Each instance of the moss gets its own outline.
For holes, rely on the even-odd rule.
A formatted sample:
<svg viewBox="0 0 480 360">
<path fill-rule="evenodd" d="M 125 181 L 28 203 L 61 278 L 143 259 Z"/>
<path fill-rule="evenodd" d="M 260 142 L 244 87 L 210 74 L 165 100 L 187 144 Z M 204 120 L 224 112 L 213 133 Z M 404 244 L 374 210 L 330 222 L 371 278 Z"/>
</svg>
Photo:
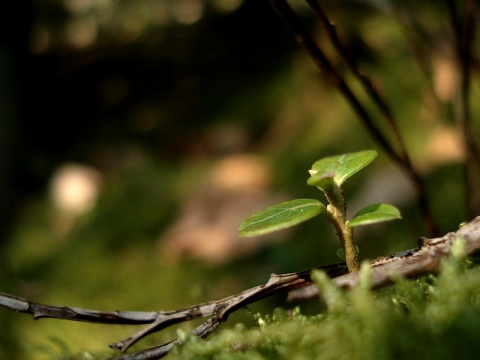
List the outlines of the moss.
<svg viewBox="0 0 480 360">
<path fill-rule="evenodd" d="M 339 290 L 322 274 L 314 274 L 328 308 L 325 313 L 312 316 L 303 315 L 298 307 L 291 311 L 277 309 L 270 315 L 256 315 L 257 327 L 250 328 L 240 325 L 227 329 L 220 329 L 217 334 L 206 340 L 183 334 L 187 342 L 182 348 L 174 349 L 171 358 L 176 359 L 334 359 L 434 359 L 476 358 L 480 349 L 478 339 L 480 335 L 480 268 L 473 266 L 469 261 L 453 258 L 444 262 L 441 274 L 438 278 L 431 276 L 412 281 L 403 281 L 392 287 L 376 292 L 371 291 L 365 286 L 349 292 Z"/>
</svg>

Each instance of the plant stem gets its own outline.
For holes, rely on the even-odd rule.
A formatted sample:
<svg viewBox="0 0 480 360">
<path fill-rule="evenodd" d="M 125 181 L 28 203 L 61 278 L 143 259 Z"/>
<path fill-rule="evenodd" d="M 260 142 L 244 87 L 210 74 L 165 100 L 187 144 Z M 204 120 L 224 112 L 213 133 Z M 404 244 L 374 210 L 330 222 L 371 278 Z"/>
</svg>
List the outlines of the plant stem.
<svg viewBox="0 0 480 360">
<path fill-rule="evenodd" d="M 343 251 L 344 251 L 346 264 L 349 272 L 355 272 L 360 270 L 360 262 L 358 256 L 358 252 L 353 240 L 353 229 L 349 228 L 346 224 L 345 218 L 343 216 L 339 216 L 338 211 L 334 207 L 330 207 L 327 212 L 328 219 L 332 223 L 336 230 L 337 234 L 340 239 Z"/>
<path fill-rule="evenodd" d="M 347 266 L 349 272 L 355 272 L 360 270 L 360 263 L 358 257 L 358 252 L 353 239 L 353 229 L 349 228 L 346 223 L 346 205 L 343 192 L 339 186 L 332 181 L 332 187 L 327 191 L 323 191 L 329 203 L 326 214 L 327 214 L 328 219 L 334 226 L 341 243 L 344 253 Z"/>
<path fill-rule="evenodd" d="M 344 234 L 344 251 L 346 263 L 348 268 L 349 272 L 356 272 L 360 270 L 360 262 L 358 256 L 358 251 L 353 240 L 353 229 L 348 227 L 345 223 L 342 226 Z"/>
<path fill-rule="evenodd" d="M 480 156 L 477 150 L 472 127 L 470 103 L 470 90 L 471 64 L 472 60 L 471 47 L 473 39 L 475 7 L 475 2 L 472 0 L 466 0 L 459 6 L 454 0 L 448 0 L 448 6 L 451 26 L 454 34 L 454 40 L 460 77 L 460 85 L 459 92 L 457 122 L 462 136 L 465 155 L 464 166 L 466 205 L 466 212 L 467 218 L 471 218 L 479 211 L 480 205 L 480 193 L 478 189 L 480 162 Z"/>
</svg>

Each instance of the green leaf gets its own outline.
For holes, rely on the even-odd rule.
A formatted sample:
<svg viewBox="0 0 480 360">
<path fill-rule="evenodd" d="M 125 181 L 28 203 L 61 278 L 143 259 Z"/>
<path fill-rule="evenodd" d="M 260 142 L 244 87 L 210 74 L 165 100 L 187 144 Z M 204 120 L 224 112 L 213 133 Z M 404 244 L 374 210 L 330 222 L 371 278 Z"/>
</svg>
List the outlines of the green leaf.
<svg viewBox="0 0 480 360">
<path fill-rule="evenodd" d="M 296 225 L 324 212 L 326 208 L 321 202 L 315 199 L 295 199 L 271 206 L 252 215 L 239 225 L 239 235 L 246 237 L 261 235 L 269 233 Z"/>
<path fill-rule="evenodd" d="M 373 204 L 366 207 L 357 212 L 353 218 L 353 219 L 347 222 L 347 226 L 351 228 L 358 226 L 367 225 L 375 223 L 398 219 L 401 219 L 401 215 L 399 210 L 395 207 L 393 205 L 380 203 L 381 204 Z"/>
<path fill-rule="evenodd" d="M 375 159 L 377 155 L 376 151 L 372 150 L 367 150 L 358 152 L 334 156 L 321 159 L 315 162 L 312 166 L 312 169 L 308 172 L 313 176 L 306 182 L 310 185 L 319 186 L 315 184 L 325 178 L 331 177 L 339 187 L 346 179 L 347 179 L 362 169 Z"/>
</svg>

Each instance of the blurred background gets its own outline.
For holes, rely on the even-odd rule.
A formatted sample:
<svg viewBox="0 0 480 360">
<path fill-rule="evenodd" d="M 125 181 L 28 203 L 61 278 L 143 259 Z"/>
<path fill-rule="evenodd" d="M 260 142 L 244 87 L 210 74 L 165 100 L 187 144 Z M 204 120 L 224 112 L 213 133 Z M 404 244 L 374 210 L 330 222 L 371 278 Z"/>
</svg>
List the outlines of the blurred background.
<svg viewBox="0 0 480 360">
<path fill-rule="evenodd" d="M 50 305 L 66 305 L 102 310 L 170 310 L 220 298 L 266 282 L 270 273 L 298 271 L 338 261 L 336 236 L 324 219 L 315 219 L 286 232 L 255 238 L 238 238 L 236 233 L 239 223 L 255 210 L 290 198 L 321 197 L 321 193 L 305 184 L 311 163 L 323 156 L 377 148 L 348 106 L 297 44 L 294 35 L 267 0 L 18 0 L 2 5 L 0 44 L 0 291 Z M 337 1 L 322 3 L 352 55 L 390 101 L 406 143 L 417 166 L 426 174 L 429 197 L 441 232 L 454 230 L 464 219 L 464 193 L 461 172 L 462 149 L 453 119 L 458 79 L 446 10 L 437 2 Z M 137 328 L 79 323 L 47 319 L 34 322 L 31 317 L 1 309 L 0 358 L 17 359 L 88 358 L 112 355 L 107 345 L 129 336 Z M 379 159 L 345 185 L 350 214 L 372 202 L 390 202 L 401 209 L 404 220 L 358 230 L 360 256 L 366 259 L 415 246 L 415 238 L 426 234 L 409 181 L 380 152 Z M 303 0 L 290 2 L 338 68 L 345 67 L 327 43 L 313 15 Z M 282 296 L 257 303 L 233 316 L 224 326 L 252 321 L 252 311 L 271 311 L 274 306 L 287 306 Z M 175 328 L 142 340 L 137 349 L 167 341 L 175 335 Z M 478 82 L 472 82 L 472 99 L 478 98 Z M 316 311 L 316 302 L 303 305 L 305 311 Z M 479 114 L 478 104 L 472 103 L 474 116 Z"/>
</svg>

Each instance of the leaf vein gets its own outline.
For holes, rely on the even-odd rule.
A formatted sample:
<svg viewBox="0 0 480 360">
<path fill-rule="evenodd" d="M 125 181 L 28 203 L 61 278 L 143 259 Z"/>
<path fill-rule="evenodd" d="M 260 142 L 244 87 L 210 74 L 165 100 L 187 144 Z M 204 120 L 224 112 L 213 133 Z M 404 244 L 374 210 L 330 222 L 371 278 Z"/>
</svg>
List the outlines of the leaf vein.
<svg viewBox="0 0 480 360">
<path fill-rule="evenodd" d="M 272 218 L 284 213 L 287 211 L 292 210 L 296 210 L 303 207 L 316 206 L 320 206 L 316 204 L 302 204 L 294 207 L 283 208 L 279 208 L 279 212 L 277 212 L 271 215 L 249 223 L 249 226 L 245 227 L 247 228 L 250 226 L 252 226 L 261 222 L 267 221 Z"/>
</svg>

